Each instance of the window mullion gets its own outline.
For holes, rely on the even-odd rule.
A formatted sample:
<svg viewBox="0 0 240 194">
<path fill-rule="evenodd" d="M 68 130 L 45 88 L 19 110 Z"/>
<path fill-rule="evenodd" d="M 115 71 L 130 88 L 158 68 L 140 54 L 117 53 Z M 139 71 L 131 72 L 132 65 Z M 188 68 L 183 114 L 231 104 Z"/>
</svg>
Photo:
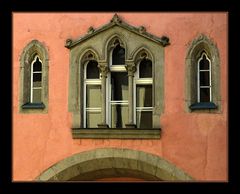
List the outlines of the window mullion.
<svg viewBox="0 0 240 194">
<path fill-rule="evenodd" d="M 126 68 L 128 72 L 128 100 L 129 104 L 128 102 L 129 113 L 128 124 L 126 124 L 126 126 L 131 128 L 135 128 L 136 126 L 134 122 L 134 110 L 133 95 L 134 97 L 133 88 L 134 87 L 133 84 L 134 79 L 133 81 L 134 74 L 136 71 L 137 70 L 135 65 L 134 63 L 130 63 L 126 65 Z"/>
<path fill-rule="evenodd" d="M 101 89 L 102 101 L 101 116 L 102 118 L 101 123 L 98 124 L 98 127 L 101 128 L 107 128 L 109 127 L 107 123 L 106 108 L 106 94 L 107 90 L 106 89 L 107 77 L 109 70 L 109 68 L 106 63 L 99 63 L 98 67 L 100 71 L 101 75 Z"/>
</svg>

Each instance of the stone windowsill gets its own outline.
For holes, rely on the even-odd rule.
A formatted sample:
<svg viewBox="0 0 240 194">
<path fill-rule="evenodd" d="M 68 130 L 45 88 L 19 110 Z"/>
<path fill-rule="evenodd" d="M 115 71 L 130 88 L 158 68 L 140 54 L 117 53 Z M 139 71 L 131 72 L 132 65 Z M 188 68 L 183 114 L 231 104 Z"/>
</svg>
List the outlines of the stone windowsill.
<svg viewBox="0 0 240 194">
<path fill-rule="evenodd" d="M 92 128 L 72 128 L 72 135 L 73 139 L 160 139 L 161 129 L 159 128 L 152 128 L 148 129 L 138 128 Z"/>
<path fill-rule="evenodd" d="M 193 104 L 189 107 L 191 110 L 209 109 L 217 109 L 217 105 L 216 105 L 212 102 L 202 102 Z"/>
<path fill-rule="evenodd" d="M 27 103 L 23 105 L 22 104 L 22 109 L 44 109 L 45 107 L 46 106 L 42 103 Z"/>
</svg>

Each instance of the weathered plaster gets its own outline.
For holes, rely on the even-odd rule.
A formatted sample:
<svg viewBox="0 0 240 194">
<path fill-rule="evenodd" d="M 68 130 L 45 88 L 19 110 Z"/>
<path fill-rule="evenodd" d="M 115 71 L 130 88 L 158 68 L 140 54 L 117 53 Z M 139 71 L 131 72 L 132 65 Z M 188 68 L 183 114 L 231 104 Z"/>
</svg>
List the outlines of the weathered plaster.
<svg viewBox="0 0 240 194">
<path fill-rule="evenodd" d="M 161 118 L 156 114 L 155 120 L 161 122 L 161 139 L 137 139 L 133 140 L 125 139 L 72 139 L 71 127 L 74 127 L 73 119 L 76 123 L 76 127 L 80 125 L 79 107 L 76 106 L 75 119 L 72 118 L 73 114 L 68 109 L 70 51 L 64 47 L 66 39 L 76 39 L 85 35 L 90 25 L 97 28 L 109 22 L 115 13 L 91 13 L 13 13 L 13 15 L 12 96 L 13 173 L 13 181 L 31 181 L 46 169 L 58 162 L 77 153 L 100 148 L 123 148 L 144 151 L 161 157 L 184 170 L 197 180 L 214 181 L 228 181 L 227 144 L 228 129 L 227 125 L 228 117 L 228 68 L 227 13 L 222 12 L 206 13 L 162 13 L 158 12 L 150 13 L 145 12 L 139 13 L 118 13 L 123 20 L 136 27 L 143 25 L 147 31 L 159 37 L 163 35 L 169 36 L 172 44 L 164 48 L 164 69 L 161 77 L 164 81 L 164 91 L 163 95 L 164 99 L 164 110 L 161 114 Z M 207 113 L 193 114 L 186 111 L 185 90 L 185 73 L 186 57 L 190 42 L 201 34 L 206 34 L 217 46 L 221 60 L 220 69 L 220 81 L 221 111 L 217 114 Z M 36 39 L 45 44 L 49 55 L 49 99 L 48 114 L 19 114 L 20 77 L 19 70 L 19 60 L 24 47 L 34 39 Z M 204 162 L 207 157 L 207 164 L 204 168 Z M 134 57 L 129 55 L 132 61 Z M 147 47 L 148 51 L 153 50 Z M 206 145 L 208 150 L 206 155 Z"/>
</svg>

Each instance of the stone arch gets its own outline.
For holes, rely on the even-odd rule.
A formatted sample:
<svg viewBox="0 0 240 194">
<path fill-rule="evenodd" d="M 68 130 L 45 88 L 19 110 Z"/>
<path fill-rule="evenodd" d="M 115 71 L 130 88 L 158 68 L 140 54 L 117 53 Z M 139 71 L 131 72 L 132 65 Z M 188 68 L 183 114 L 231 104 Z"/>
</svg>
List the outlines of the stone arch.
<svg viewBox="0 0 240 194">
<path fill-rule="evenodd" d="M 219 51 L 218 51 L 217 47 L 212 40 L 205 35 L 203 34 L 200 35 L 190 43 L 190 47 L 188 49 L 186 59 L 192 58 L 194 56 L 199 57 L 201 51 L 204 50 L 207 54 L 210 57 L 214 60 L 218 59 L 218 61 L 215 62 L 217 62 L 216 65 L 219 65 Z"/>
<path fill-rule="evenodd" d="M 40 60 L 44 60 L 44 63 L 48 64 L 48 53 L 45 47 L 42 43 L 37 40 L 33 40 L 27 44 L 25 48 L 24 48 L 20 58 L 20 63 L 21 67 L 23 67 L 29 64 L 29 61 L 33 60 L 36 55 L 40 55 L 38 56 L 42 59 Z"/>
<path fill-rule="evenodd" d="M 145 58 L 152 61 L 154 64 L 154 59 L 153 55 L 147 47 L 143 46 L 138 48 L 132 52 L 131 57 L 136 65 L 137 64 L 140 62 L 138 61 L 140 61 L 144 58 Z"/>
<path fill-rule="evenodd" d="M 82 65 L 86 63 L 87 61 L 94 60 L 99 61 L 99 54 L 92 48 L 91 48 L 82 49 L 85 51 L 80 55 L 79 54 L 79 58 L 77 60 L 79 61 L 80 65 Z"/>
<path fill-rule="evenodd" d="M 91 180 L 95 180 L 103 178 L 115 177 L 119 177 L 123 176 L 139 178 L 149 181 L 159 181 L 164 180 L 168 181 L 172 180 L 181 181 L 188 181 L 194 179 L 188 175 L 183 171 L 172 164 L 166 160 L 156 155 L 155 155 L 141 151 L 127 149 L 111 148 L 101 148 L 97 149 L 78 153 L 62 160 L 49 168 L 39 175 L 36 179 L 38 181 L 58 181 Z"/>
<path fill-rule="evenodd" d="M 126 42 L 125 42 L 123 37 L 120 35 L 115 33 L 115 34 L 112 35 L 105 40 L 107 40 L 104 45 L 105 49 L 102 49 L 106 52 L 104 54 L 106 62 L 107 61 L 109 61 L 110 54 L 111 54 L 113 49 L 116 47 L 115 43 L 118 39 L 119 43 L 119 45 L 125 49 L 125 56 L 126 60 L 128 58 L 127 55 L 127 46 Z"/>
</svg>

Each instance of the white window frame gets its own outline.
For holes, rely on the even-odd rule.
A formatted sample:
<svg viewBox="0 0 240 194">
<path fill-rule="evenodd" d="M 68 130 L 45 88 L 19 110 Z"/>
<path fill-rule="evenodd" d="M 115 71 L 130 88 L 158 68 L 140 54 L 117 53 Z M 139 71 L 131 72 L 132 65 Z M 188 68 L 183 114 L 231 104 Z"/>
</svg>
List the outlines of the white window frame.
<svg viewBox="0 0 240 194">
<path fill-rule="evenodd" d="M 43 64 L 39 56 L 37 54 L 34 58 L 34 59 L 31 64 L 31 79 L 30 94 L 30 103 L 33 103 L 33 90 L 36 89 L 41 89 L 41 102 L 42 100 L 42 78 L 43 68 Z M 36 73 L 41 73 L 41 87 L 33 87 L 33 74 Z M 37 71 L 33 72 L 33 66 L 37 59 L 38 58 L 41 63 L 42 67 L 41 65 L 41 71 Z"/>
<path fill-rule="evenodd" d="M 96 107 L 92 108 L 88 108 L 86 103 L 87 93 L 87 89 L 86 91 L 87 85 L 99 85 L 101 89 L 102 85 L 101 87 L 101 75 L 99 72 L 99 79 L 87 79 L 87 66 L 89 62 L 88 60 L 84 66 L 84 103 L 83 112 L 84 110 L 83 118 L 83 122 L 84 128 L 87 128 L 86 123 L 87 125 L 86 119 L 87 121 L 87 112 L 96 112 L 100 113 L 102 112 L 101 107 L 99 108 Z"/>
<path fill-rule="evenodd" d="M 198 83 L 197 87 L 198 85 L 197 90 L 198 95 L 197 97 L 198 103 L 202 102 L 200 100 L 200 94 L 201 90 L 199 89 L 204 88 L 209 88 L 210 97 L 210 101 L 208 102 L 212 102 L 212 87 L 211 72 L 211 60 L 210 60 L 205 52 L 204 52 L 200 55 L 202 56 L 198 59 L 198 63 L 197 67 L 198 65 L 197 78 L 197 85 Z M 200 72 L 209 72 L 209 85 L 207 86 L 201 86 L 200 83 Z M 200 61 L 204 59 L 203 58 L 204 54 L 206 58 L 209 62 L 209 69 L 207 70 L 200 70 Z"/>
<path fill-rule="evenodd" d="M 133 91 L 134 89 L 133 94 L 133 106 L 134 110 L 135 110 L 133 114 L 134 118 L 134 121 L 137 126 L 137 112 L 146 111 L 153 111 L 153 106 L 151 107 L 137 107 L 136 104 L 137 99 L 137 95 L 136 91 L 137 85 L 152 85 L 152 91 L 153 89 L 153 80 L 152 76 L 151 78 L 140 78 L 140 66 L 141 60 L 137 66 L 137 69 L 135 73 L 134 80 L 133 86 L 134 84 Z M 153 95 L 152 96 L 153 98 Z"/>
<path fill-rule="evenodd" d="M 110 64 L 109 67 L 110 71 L 113 72 L 126 72 L 125 64 L 119 65 L 113 65 L 112 62 L 112 57 L 113 51 L 115 48 L 114 46 L 113 50 L 112 48 L 110 52 L 109 63 Z M 126 49 L 125 51 L 125 60 L 126 58 Z"/>
<path fill-rule="evenodd" d="M 106 121 L 110 128 L 112 128 L 112 115 L 111 106 L 114 105 L 125 105 L 129 106 L 129 102 L 128 100 L 116 101 L 111 100 L 112 89 L 111 86 L 111 73 L 114 72 L 127 72 L 125 65 L 126 64 L 118 65 L 113 65 L 112 62 L 112 58 L 113 50 L 116 48 L 114 47 L 109 53 L 110 57 L 109 58 L 109 65 L 110 73 L 109 71 L 108 76 L 106 82 L 107 85 L 106 90 L 107 88 L 106 95 L 106 111 Z M 126 48 L 124 48 L 125 50 L 125 61 L 126 59 Z"/>
</svg>

